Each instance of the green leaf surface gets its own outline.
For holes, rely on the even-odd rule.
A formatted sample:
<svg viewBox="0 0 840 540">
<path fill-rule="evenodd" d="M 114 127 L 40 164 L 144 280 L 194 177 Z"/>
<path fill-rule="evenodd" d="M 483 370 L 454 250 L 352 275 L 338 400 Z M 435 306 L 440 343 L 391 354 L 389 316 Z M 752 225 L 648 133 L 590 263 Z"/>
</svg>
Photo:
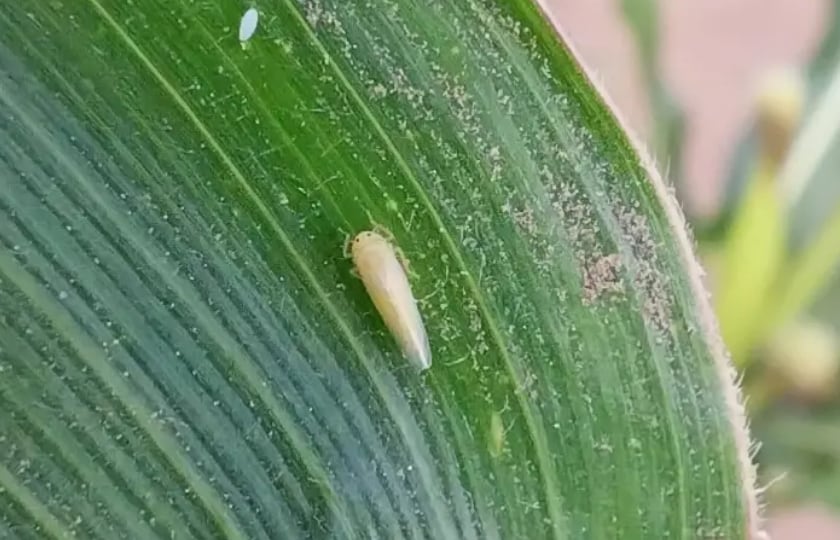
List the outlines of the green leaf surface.
<svg viewBox="0 0 840 540">
<path fill-rule="evenodd" d="M 756 525 L 745 441 L 727 366 L 708 319 L 684 233 L 613 117 L 538 8 L 528 1 L 262 1 L 256 34 L 244 45 L 236 37 L 246 5 L 237 1 L 2 0 L 0 15 L 0 537 L 23 538 L 623 538 L 744 539 Z M 405 362 L 343 254 L 345 237 L 375 224 L 387 227 L 411 264 L 411 282 L 429 333 L 434 365 L 420 375 Z"/>
</svg>

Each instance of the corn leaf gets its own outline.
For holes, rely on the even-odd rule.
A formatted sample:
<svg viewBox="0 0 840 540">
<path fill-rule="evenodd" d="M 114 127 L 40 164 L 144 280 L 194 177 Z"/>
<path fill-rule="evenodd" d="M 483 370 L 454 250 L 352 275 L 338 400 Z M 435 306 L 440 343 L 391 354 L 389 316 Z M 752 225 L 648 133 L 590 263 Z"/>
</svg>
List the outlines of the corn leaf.
<svg viewBox="0 0 840 540">
<path fill-rule="evenodd" d="M 678 215 L 542 10 L 528 1 L 459 0 L 454 2 L 274 0 L 251 5 L 236 1 L 3 0 L 0 14 L 0 425 L 0 537 L 19 538 L 686 538 L 746 538 L 758 527 L 740 409 Z M 430 338 L 433 365 L 422 374 L 409 367 L 342 251 L 347 236 L 376 225 L 387 228 L 410 265 L 411 284 Z M 259 14 L 255 29 L 239 23 L 252 6 Z"/>
</svg>

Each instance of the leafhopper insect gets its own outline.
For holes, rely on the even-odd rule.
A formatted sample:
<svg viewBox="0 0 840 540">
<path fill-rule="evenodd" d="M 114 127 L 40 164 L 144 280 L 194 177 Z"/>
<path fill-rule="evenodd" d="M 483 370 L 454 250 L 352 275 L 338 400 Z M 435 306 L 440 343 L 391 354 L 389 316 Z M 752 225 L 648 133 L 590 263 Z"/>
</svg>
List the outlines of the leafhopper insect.
<svg viewBox="0 0 840 540">
<path fill-rule="evenodd" d="M 382 319 L 398 343 L 409 362 L 421 371 L 431 367 L 431 353 L 427 335 L 416 301 L 411 290 L 405 265 L 393 243 L 379 232 L 373 231 L 363 231 L 354 237 L 350 243 L 349 250 L 357 272 Z"/>
</svg>

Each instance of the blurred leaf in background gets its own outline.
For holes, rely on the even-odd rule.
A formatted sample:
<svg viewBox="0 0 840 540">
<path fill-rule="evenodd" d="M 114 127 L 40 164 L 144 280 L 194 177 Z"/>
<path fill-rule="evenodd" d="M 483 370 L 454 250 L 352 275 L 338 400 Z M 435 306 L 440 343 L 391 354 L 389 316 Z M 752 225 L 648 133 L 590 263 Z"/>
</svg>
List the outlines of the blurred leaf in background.
<svg viewBox="0 0 840 540">
<path fill-rule="evenodd" d="M 803 93 L 801 81 L 796 73 L 781 72 L 769 75 L 762 83 L 756 100 L 758 153 L 753 163 L 746 189 L 723 240 L 715 278 L 715 303 L 723 335 L 736 366 L 743 366 L 755 346 L 764 336 L 767 325 L 765 318 L 766 309 L 775 301 L 777 280 L 786 255 L 787 218 L 778 179 L 780 168 L 786 156 L 801 115 Z"/>
<path fill-rule="evenodd" d="M 670 91 L 663 77 L 660 62 L 660 21 L 658 0 L 620 0 L 623 14 L 636 42 L 644 82 L 647 92 L 654 130 L 650 144 L 657 161 L 666 173 L 667 178 L 680 195 L 683 191 L 682 178 L 682 151 L 685 129 L 685 121 L 684 114 Z"/>
<path fill-rule="evenodd" d="M 776 258 L 774 270 L 749 270 L 775 276 L 770 290 L 766 284 L 752 286 L 756 298 L 760 287 L 767 291 L 767 299 L 759 305 L 741 306 L 737 317 L 721 312 L 723 330 L 738 361 L 743 363 L 769 332 L 779 329 L 810 308 L 819 293 L 827 288 L 840 259 L 840 190 L 831 171 L 836 169 L 834 161 L 840 153 L 840 64 L 837 5 L 833 4 L 832 18 L 821 47 L 807 74 L 806 89 L 796 90 L 795 74 L 787 84 L 783 78 L 768 76 L 765 88 L 776 86 L 777 90 L 763 95 L 775 95 L 774 100 L 760 99 L 757 103 L 755 124 L 743 144 L 734 169 L 738 176 L 733 178 L 728 193 L 738 195 L 724 202 L 715 237 L 705 237 L 704 252 L 711 253 L 722 248 L 726 253 L 714 264 L 727 267 L 764 266 L 767 260 L 755 255 L 768 247 L 771 236 L 778 236 L 776 243 L 783 246 L 784 255 Z M 779 201 L 771 208 L 748 215 L 743 211 L 754 206 L 746 194 L 755 195 L 754 171 L 760 170 L 768 152 L 777 152 L 767 140 L 767 105 L 776 102 L 776 115 L 781 131 L 796 129 L 796 135 L 786 147 L 771 175 Z M 740 248 L 732 248 L 732 244 L 749 228 L 754 229 L 752 241 L 743 241 Z M 777 215 L 784 225 L 771 233 L 770 216 Z M 796 94 L 806 99 L 801 122 L 799 116 Z M 761 329 L 751 333 L 735 329 L 736 324 L 741 328 L 751 325 Z M 729 297 L 718 289 L 719 302 L 727 302 Z M 722 287 L 728 286 L 719 271 L 716 280 L 723 279 Z"/>
<path fill-rule="evenodd" d="M 770 502 L 781 503 L 817 498 L 840 507 L 840 450 L 835 425 L 840 424 L 840 344 L 840 180 L 840 1 L 830 1 L 824 35 L 816 53 L 801 73 L 788 68 L 765 74 L 759 86 L 752 122 L 734 153 L 719 212 L 714 219 L 693 222 L 707 268 L 724 339 L 744 377 L 749 403 L 761 444 L 762 480 L 771 485 Z M 677 163 L 670 176 L 680 198 L 686 194 L 679 179 L 679 143 L 683 124 L 666 90 L 659 62 L 660 7 L 655 0 L 620 0 L 624 15 L 636 42 L 655 127 L 652 144 L 661 163 Z M 774 483 L 781 471 L 789 473 Z"/>
<path fill-rule="evenodd" d="M 770 485 L 769 502 L 779 504 L 818 499 L 840 506 L 840 450 L 833 425 L 840 423 L 840 388 L 838 383 L 840 312 L 840 183 L 836 174 L 840 168 L 840 2 L 832 1 L 822 44 L 799 81 L 796 76 L 766 78 L 777 89 L 776 100 L 758 99 L 753 124 L 736 150 L 719 216 L 712 223 L 698 223 L 703 251 L 713 272 L 714 291 L 723 333 L 735 359 L 743 371 L 753 422 L 761 442 L 762 480 Z M 768 105 L 776 102 L 777 133 L 787 133 L 781 154 L 768 136 Z M 772 168 L 765 166 L 768 154 L 776 153 Z M 766 180 L 761 184 L 755 173 L 763 170 Z M 797 94 L 804 103 L 799 113 Z"/>
<path fill-rule="evenodd" d="M 801 132 L 811 131 L 817 133 L 827 125 L 836 123 L 825 106 L 833 103 L 831 87 L 836 84 L 840 60 L 840 2 L 832 0 L 827 3 L 829 11 L 823 38 L 818 49 L 805 69 L 807 92 L 803 122 L 800 128 Z M 712 222 L 696 224 L 701 231 L 712 230 L 720 231 L 725 228 L 742 196 L 749 177 L 749 168 L 759 152 L 757 145 L 757 127 L 754 123 L 748 129 L 733 153 L 729 174 L 724 184 L 723 193 L 717 216 Z M 791 156 L 790 161 L 802 163 L 793 167 L 794 171 L 798 171 L 794 178 L 789 165 L 786 171 L 785 188 L 787 206 L 798 204 L 804 188 L 815 180 L 815 166 L 820 161 L 813 158 L 818 155 L 829 159 L 838 152 L 826 152 L 827 148 L 837 145 L 833 137 L 821 137 L 806 159 L 802 159 L 807 150 L 798 136 L 793 153 L 800 152 L 800 156 Z M 814 223 L 825 219 L 827 212 L 815 213 L 812 207 L 810 212 L 803 207 L 801 213 L 797 211 L 791 212 L 791 230 L 803 229 L 792 237 L 794 246 L 801 244 L 804 230 L 809 222 L 813 232 Z M 830 199 L 825 193 L 814 187 L 813 196 L 818 199 Z M 834 193 L 834 182 L 826 181 L 822 183 L 823 189 L 827 188 L 829 193 Z M 828 178 L 829 168 L 824 168 L 824 178 Z M 826 205 L 825 200 L 821 203 L 814 201 L 820 206 Z"/>
</svg>

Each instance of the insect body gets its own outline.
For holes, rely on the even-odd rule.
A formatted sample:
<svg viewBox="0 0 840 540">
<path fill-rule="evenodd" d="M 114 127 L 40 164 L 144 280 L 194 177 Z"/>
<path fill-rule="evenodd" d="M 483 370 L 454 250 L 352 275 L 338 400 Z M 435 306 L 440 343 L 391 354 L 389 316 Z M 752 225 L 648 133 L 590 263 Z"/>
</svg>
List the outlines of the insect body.
<svg viewBox="0 0 840 540">
<path fill-rule="evenodd" d="M 358 274 L 381 317 L 399 344 L 404 354 L 411 363 L 421 370 L 429 368 L 431 364 L 431 355 L 426 331 L 409 284 L 405 269 L 393 245 L 382 235 L 373 231 L 363 231 L 353 238 L 350 248 L 350 252 Z"/>
<path fill-rule="evenodd" d="M 239 38 L 240 42 L 245 43 L 252 37 L 256 30 L 259 18 L 259 13 L 256 8 L 250 7 L 241 18 L 239 32 Z"/>
</svg>

